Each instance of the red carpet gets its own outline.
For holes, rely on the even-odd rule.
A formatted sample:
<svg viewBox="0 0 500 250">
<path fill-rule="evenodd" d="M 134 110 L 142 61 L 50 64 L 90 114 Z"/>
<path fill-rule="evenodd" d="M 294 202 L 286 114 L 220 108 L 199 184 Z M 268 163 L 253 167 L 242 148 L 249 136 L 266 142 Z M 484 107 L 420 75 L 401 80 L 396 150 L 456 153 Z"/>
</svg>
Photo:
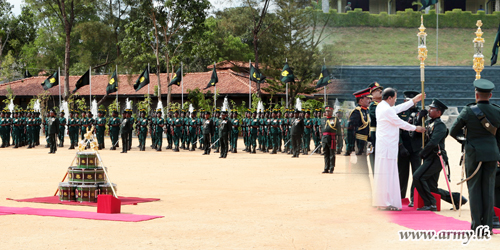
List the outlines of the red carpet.
<svg viewBox="0 0 500 250">
<path fill-rule="evenodd" d="M 402 211 L 383 211 L 389 215 L 391 222 L 392 222 L 405 227 L 416 230 L 433 230 L 437 231 L 444 230 L 470 230 L 470 222 L 466 221 L 459 220 L 454 218 L 441 215 L 437 212 L 425 211 L 417 211 L 416 209 L 408 207 L 409 201 L 408 199 L 403 199 L 402 203 L 403 205 Z M 500 234 L 500 230 L 494 229 L 494 234 Z"/>
<path fill-rule="evenodd" d="M 20 202 L 30 202 L 39 203 L 60 204 L 71 205 L 92 206 L 97 206 L 97 203 L 90 203 L 68 202 L 62 202 L 60 201 L 58 196 L 50 196 L 46 197 L 41 197 L 26 199 L 15 199 L 7 198 L 7 200 L 12 200 Z M 121 200 L 121 205 L 136 205 L 139 203 L 157 201 L 161 199 L 151 198 L 147 198 L 127 197 L 123 197 L 119 196 L 120 202 Z"/>
<path fill-rule="evenodd" d="M 39 208 L 19 207 L 6 207 L 0 206 L 0 214 L 4 213 L 11 214 L 31 215 L 60 217 L 71 218 L 91 219 L 98 220 L 118 221 L 129 222 L 137 222 L 149 220 L 157 218 L 161 218 L 165 216 L 161 216 L 137 215 L 131 214 L 108 214 L 93 212 L 76 211 L 55 209 L 43 209 Z"/>
</svg>

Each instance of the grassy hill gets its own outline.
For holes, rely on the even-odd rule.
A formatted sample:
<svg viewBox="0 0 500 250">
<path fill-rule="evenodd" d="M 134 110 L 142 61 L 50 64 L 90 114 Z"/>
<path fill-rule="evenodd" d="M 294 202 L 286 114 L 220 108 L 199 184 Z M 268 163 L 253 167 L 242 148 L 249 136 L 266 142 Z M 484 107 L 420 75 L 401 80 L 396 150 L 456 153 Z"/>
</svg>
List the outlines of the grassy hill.
<svg viewBox="0 0 500 250">
<path fill-rule="evenodd" d="M 399 28 L 347 27 L 349 28 L 329 28 L 325 33 L 330 36 L 323 41 L 323 44 L 329 44 L 334 46 L 329 46 L 336 58 L 332 60 L 338 65 L 393 65 L 418 66 L 419 62 L 417 58 L 417 40 L 418 26 L 413 29 Z M 472 61 L 474 50 L 472 41 L 476 37 L 474 29 L 439 28 L 438 66 L 472 66 Z M 430 66 L 436 66 L 436 29 L 426 28 L 427 36 L 427 42 L 428 56 L 425 63 Z M 497 30 L 495 29 L 485 29 L 483 36 L 485 40 L 483 53 L 485 57 L 485 66 L 489 66 L 492 53 L 492 49 Z"/>
</svg>

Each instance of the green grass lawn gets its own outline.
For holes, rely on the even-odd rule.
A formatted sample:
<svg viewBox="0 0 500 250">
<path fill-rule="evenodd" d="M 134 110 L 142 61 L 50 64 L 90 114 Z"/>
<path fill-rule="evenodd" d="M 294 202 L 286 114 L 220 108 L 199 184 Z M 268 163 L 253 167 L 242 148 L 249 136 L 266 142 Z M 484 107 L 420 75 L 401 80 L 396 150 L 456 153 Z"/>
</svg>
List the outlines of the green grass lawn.
<svg viewBox="0 0 500 250">
<path fill-rule="evenodd" d="M 333 44 L 333 54 L 339 56 L 332 60 L 338 65 L 390 65 L 419 66 L 419 61 L 417 58 L 417 40 L 418 26 L 413 29 L 399 28 L 347 27 L 349 28 L 330 28 L 324 33 L 329 36 L 323 41 L 323 44 Z M 439 28 L 438 66 L 472 66 L 472 62 L 474 51 L 473 42 L 475 29 Z M 426 28 L 427 36 L 427 42 L 428 56 L 425 63 L 430 66 L 436 66 L 436 29 Z M 483 37 L 485 41 L 483 52 L 485 59 L 485 66 L 489 66 L 492 53 L 492 49 L 497 30 L 495 29 L 483 30 Z"/>
</svg>

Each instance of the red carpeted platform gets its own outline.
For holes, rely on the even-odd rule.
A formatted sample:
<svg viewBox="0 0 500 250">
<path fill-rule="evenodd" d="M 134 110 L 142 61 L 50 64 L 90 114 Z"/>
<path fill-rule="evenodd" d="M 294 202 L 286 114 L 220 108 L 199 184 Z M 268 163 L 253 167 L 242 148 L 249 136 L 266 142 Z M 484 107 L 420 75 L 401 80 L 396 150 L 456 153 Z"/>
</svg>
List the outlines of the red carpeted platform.
<svg viewBox="0 0 500 250">
<path fill-rule="evenodd" d="M 76 218 L 86 219 L 101 220 L 116 221 L 131 222 L 137 222 L 155 219 L 156 218 L 161 218 L 165 216 L 136 215 L 132 214 L 108 214 L 92 212 L 76 211 L 57 209 L 43 209 L 39 208 L 19 207 L 6 207 L 0 206 L 0 214 L 4 213 L 7 214 L 35 215 L 42 216 L 51 216 L 55 217 Z"/>
<path fill-rule="evenodd" d="M 392 222 L 405 227 L 416 230 L 433 230 L 437 231 L 444 230 L 470 230 L 470 222 L 466 221 L 459 220 L 454 218 L 441 215 L 437 212 L 425 211 L 418 211 L 414 208 L 408 207 L 409 201 L 408 199 L 403 199 L 402 203 L 403 205 L 402 211 L 383 211 L 389 215 L 391 222 Z M 500 234 L 500 230 L 494 229 L 494 234 Z"/>
<path fill-rule="evenodd" d="M 60 204 L 70 205 L 91 206 L 97 206 L 97 203 L 90 203 L 68 202 L 64 202 L 60 201 L 58 196 L 50 196 L 46 197 L 39 197 L 27 199 L 15 199 L 7 198 L 7 200 L 12 200 L 20 202 L 30 202 L 39 203 Z M 159 201 L 161 199 L 151 198 L 126 197 L 118 196 L 121 202 L 121 205 L 137 205 L 138 203 L 142 203 L 155 201 Z"/>
</svg>

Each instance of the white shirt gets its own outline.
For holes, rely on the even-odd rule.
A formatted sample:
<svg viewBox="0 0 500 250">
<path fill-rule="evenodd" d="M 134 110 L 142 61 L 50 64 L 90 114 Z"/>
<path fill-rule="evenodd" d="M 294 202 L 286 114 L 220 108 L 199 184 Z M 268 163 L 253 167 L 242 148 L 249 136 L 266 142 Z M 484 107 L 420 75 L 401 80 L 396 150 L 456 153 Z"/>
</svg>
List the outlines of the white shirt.
<svg viewBox="0 0 500 250">
<path fill-rule="evenodd" d="M 377 106 L 376 110 L 377 128 L 376 133 L 375 156 L 390 159 L 397 159 L 398 155 L 399 133 L 399 129 L 402 129 L 410 131 L 415 131 L 416 127 L 399 118 L 397 114 L 409 109 L 414 105 L 413 101 L 408 101 L 392 107 L 385 101 L 381 101 Z"/>
</svg>

